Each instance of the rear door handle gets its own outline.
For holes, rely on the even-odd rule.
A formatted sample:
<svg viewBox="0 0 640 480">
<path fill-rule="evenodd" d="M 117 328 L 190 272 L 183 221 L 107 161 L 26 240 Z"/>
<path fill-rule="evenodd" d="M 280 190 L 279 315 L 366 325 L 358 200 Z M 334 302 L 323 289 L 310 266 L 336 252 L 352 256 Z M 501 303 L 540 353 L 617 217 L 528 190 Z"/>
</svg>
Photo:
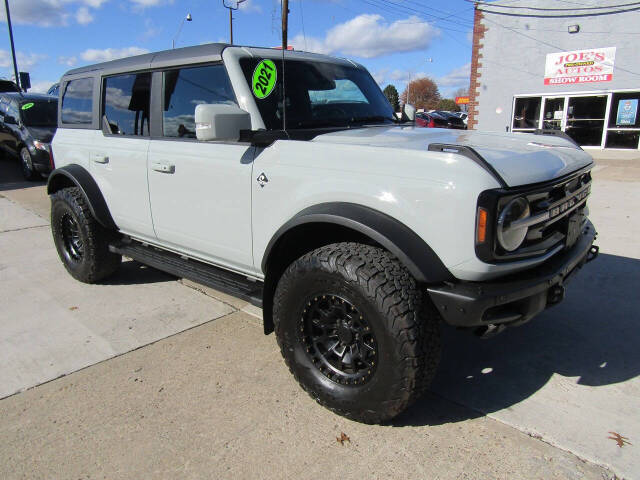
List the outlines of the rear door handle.
<svg viewBox="0 0 640 480">
<path fill-rule="evenodd" d="M 152 169 L 159 172 L 173 174 L 175 171 L 175 165 L 171 164 L 167 164 L 158 162 L 154 162 L 152 165 Z"/>
<path fill-rule="evenodd" d="M 105 164 L 109 162 L 109 157 L 101 154 L 92 154 L 91 158 L 94 163 Z"/>
</svg>

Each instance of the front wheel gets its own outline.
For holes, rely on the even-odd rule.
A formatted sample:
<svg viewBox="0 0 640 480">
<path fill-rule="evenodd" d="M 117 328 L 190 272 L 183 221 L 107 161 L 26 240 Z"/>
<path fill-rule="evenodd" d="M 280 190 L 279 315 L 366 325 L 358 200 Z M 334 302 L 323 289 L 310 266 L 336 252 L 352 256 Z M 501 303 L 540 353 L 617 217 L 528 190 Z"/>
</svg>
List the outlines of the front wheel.
<svg viewBox="0 0 640 480">
<path fill-rule="evenodd" d="M 340 415 L 366 423 L 381 423 L 398 415 L 425 391 L 436 371 L 440 353 L 439 317 L 429 300 L 423 297 L 414 279 L 402 264 L 388 252 L 380 248 L 354 243 L 339 243 L 320 248 L 302 257 L 289 266 L 279 281 L 274 298 L 274 322 L 276 335 L 285 361 L 302 387 L 317 401 Z"/>
<path fill-rule="evenodd" d="M 109 242 L 115 237 L 114 233 L 101 226 L 92 215 L 85 198 L 78 187 L 62 189 L 51 195 L 51 225 L 53 238 L 59 255 L 67 271 L 76 279 L 85 283 L 94 283 L 105 278 L 113 273 L 121 263 L 121 255 L 109 252 Z"/>
<path fill-rule="evenodd" d="M 29 181 L 39 180 L 40 176 L 34 167 L 31 155 L 29 151 L 26 147 L 22 147 L 20 151 L 20 159 L 22 172 L 25 179 Z"/>
</svg>

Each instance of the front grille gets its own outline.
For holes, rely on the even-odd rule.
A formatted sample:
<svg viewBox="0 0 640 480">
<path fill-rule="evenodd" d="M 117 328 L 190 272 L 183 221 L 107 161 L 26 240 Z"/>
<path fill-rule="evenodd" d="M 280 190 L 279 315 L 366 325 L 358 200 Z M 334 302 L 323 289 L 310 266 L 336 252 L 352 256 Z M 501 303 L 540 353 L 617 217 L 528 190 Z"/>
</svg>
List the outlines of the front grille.
<svg viewBox="0 0 640 480">
<path fill-rule="evenodd" d="M 585 210 L 587 200 L 590 194 L 591 186 L 591 177 L 590 172 L 578 174 L 552 185 L 520 193 L 529 201 L 531 212 L 530 217 L 524 220 L 530 226 L 524 243 L 515 252 L 506 252 L 496 245 L 496 259 L 503 260 L 513 260 L 519 258 L 524 258 L 546 254 L 552 250 L 560 250 L 565 247 L 570 247 L 575 240 L 575 228 L 581 228 L 586 221 Z"/>
</svg>

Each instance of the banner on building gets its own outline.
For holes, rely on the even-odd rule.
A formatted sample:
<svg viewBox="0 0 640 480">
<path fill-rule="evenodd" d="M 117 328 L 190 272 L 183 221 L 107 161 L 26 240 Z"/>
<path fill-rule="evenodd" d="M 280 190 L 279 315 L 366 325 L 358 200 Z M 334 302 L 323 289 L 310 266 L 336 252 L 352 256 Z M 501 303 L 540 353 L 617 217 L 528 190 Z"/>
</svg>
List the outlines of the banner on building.
<svg viewBox="0 0 640 480">
<path fill-rule="evenodd" d="M 562 52 L 547 54 L 546 59 L 544 85 L 562 85 L 579 83 L 602 82 L 611 81 L 613 77 L 616 47 L 608 47 L 604 48 L 597 48 L 585 50 Z"/>
<path fill-rule="evenodd" d="M 635 125 L 636 121 L 637 112 L 638 106 L 638 99 L 624 99 L 619 101 L 616 123 L 616 126 L 631 126 Z"/>
<path fill-rule="evenodd" d="M 457 96 L 459 97 L 455 97 L 455 103 L 459 105 L 468 104 L 469 104 L 470 100 L 470 97 L 468 96 Z"/>
</svg>

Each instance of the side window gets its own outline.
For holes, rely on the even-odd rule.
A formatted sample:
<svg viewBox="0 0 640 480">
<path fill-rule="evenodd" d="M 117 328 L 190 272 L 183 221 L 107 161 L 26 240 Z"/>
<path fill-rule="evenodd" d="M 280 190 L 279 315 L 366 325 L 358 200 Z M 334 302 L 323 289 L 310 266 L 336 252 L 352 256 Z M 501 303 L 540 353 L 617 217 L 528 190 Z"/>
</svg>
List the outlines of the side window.
<svg viewBox="0 0 640 480">
<path fill-rule="evenodd" d="M 109 77 L 104 80 L 103 95 L 103 114 L 108 122 L 111 133 L 115 134 L 126 135 L 149 136 L 150 100 L 151 73 L 129 74 Z"/>
<path fill-rule="evenodd" d="M 83 78 L 69 81 L 66 85 L 62 99 L 62 106 L 61 119 L 62 123 L 81 125 L 90 125 L 92 121 L 93 101 L 93 78 Z"/>
<path fill-rule="evenodd" d="M 237 103 L 228 77 L 224 66 L 220 64 L 165 71 L 163 75 L 164 102 L 163 107 L 163 135 L 169 137 L 195 138 L 195 107 L 199 104 L 210 104 L 223 103 L 236 105 Z"/>
</svg>

